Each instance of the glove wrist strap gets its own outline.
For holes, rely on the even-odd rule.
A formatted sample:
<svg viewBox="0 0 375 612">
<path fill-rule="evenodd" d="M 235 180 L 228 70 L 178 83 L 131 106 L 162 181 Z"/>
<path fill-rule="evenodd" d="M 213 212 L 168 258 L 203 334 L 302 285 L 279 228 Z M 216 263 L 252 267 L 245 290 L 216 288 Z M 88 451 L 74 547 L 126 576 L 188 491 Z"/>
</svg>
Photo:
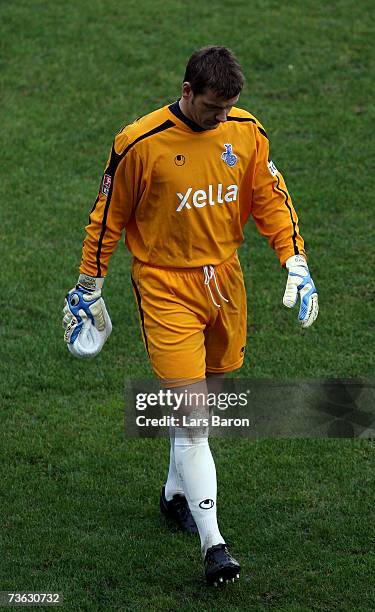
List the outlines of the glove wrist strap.
<svg viewBox="0 0 375 612">
<path fill-rule="evenodd" d="M 105 278 L 103 277 L 92 277 L 87 275 L 83 273 L 81 273 L 78 278 L 77 284 L 90 291 L 92 291 L 101 290 L 103 286 Z"/>
<path fill-rule="evenodd" d="M 299 255 L 295 255 L 288 258 L 285 264 L 287 269 L 294 266 L 300 266 L 302 265 L 307 266 L 307 264 L 306 260 L 303 256 Z"/>
</svg>

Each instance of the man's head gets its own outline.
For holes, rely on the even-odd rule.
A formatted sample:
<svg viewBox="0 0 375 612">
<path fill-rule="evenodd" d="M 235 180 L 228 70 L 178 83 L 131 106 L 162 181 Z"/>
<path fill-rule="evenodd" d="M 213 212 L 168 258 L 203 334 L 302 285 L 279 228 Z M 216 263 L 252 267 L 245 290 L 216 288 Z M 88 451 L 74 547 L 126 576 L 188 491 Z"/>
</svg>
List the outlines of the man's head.
<svg viewBox="0 0 375 612">
<path fill-rule="evenodd" d="M 181 109 L 186 115 L 204 129 L 213 129 L 226 120 L 227 115 L 237 101 L 244 84 L 244 77 L 240 65 L 230 50 L 224 47 L 212 46 L 203 48 L 193 53 L 188 62 L 186 69 L 182 88 Z"/>
</svg>

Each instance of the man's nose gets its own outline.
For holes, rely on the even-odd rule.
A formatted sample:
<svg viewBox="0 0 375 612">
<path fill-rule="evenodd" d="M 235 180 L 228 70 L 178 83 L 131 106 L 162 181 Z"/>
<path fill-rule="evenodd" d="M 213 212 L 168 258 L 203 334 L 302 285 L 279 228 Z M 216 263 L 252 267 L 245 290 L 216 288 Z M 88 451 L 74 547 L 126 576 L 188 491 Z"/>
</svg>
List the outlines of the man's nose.
<svg viewBox="0 0 375 612">
<path fill-rule="evenodd" d="M 224 109 L 219 112 L 218 112 L 216 116 L 216 120 L 220 122 L 224 122 L 227 121 L 227 111 Z"/>
</svg>

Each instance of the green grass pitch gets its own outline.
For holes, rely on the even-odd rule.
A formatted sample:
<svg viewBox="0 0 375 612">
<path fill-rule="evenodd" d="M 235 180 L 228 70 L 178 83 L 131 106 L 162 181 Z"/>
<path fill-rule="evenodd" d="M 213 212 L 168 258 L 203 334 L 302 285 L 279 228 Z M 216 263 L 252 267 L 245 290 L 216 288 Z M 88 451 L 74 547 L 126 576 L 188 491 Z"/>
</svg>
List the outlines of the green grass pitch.
<svg viewBox="0 0 375 612">
<path fill-rule="evenodd" d="M 249 342 L 242 377 L 283 379 L 336 377 L 374 379 L 373 170 L 374 83 L 370 65 L 373 42 L 370 0 L 326 2 L 257 0 L 250 2 L 145 0 L 140 2 L 23 0 L 1 4 L 1 204 L 0 208 L 1 282 L 1 419 L 0 590 L 62 591 L 65 610 L 210 610 L 344 611 L 374 609 L 374 444 L 368 440 L 212 440 L 218 475 L 220 524 L 243 568 L 242 582 L 222 591 L 205 588 L 197 538 L 167 530 L 158 512 L 158 496 L 167 471 L 168 445 L 167 440 L 123 440 L 123 386 L 125 377 L 150 377 L 129 280 L 130 257 L 121 244 L 113 257 L 104 293 L 115 330 L 100 356 L 84 364 L 70 357 L 62 340 L 61 311 L 64 294 L 76 281 L 84 226 L 95 196 L 113 136 L 123 124 L 177 98 L 186 61 L 193 49 L 208 44 L 225 44 L 236 52 L 248 80 L 239 104 L 256 115 L 270 134 L 273 161 L 283 173 L 300 217 L 301 231 L 306 240 L 312 274 L 319 291 L 321 311 L 316 325 L 305 334 L 298 329 L 296 314 L 282 307 L 285 276 L 272 252 L 250 222 L 241 255 L 249 296 Z"/>
</svg>

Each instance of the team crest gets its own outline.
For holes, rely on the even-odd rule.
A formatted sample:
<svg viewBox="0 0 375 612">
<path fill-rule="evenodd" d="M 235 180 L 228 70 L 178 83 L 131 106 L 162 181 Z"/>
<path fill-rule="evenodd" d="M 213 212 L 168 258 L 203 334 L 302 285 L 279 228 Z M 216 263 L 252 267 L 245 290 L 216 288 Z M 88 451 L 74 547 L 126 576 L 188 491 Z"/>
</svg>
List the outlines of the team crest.
<svg viewBox="0 0 375 612">
<path fill-rule="evenodd" d="M 226 151 L 222 153 L 221 158 L 229 167 L 234 167 L 238 160 L 238 157 L 233 153 L 233 149 L 232 144 L 224 144 L 225 150 Z"/>
<path fill-rule="evenodd" d="M 109 192 L 111 185 L 112 179 L 110 175 L 108 174 L 104 174 L 102 181 L 100 190 L 103 194 L 107 196 Z"/>
</svg>

